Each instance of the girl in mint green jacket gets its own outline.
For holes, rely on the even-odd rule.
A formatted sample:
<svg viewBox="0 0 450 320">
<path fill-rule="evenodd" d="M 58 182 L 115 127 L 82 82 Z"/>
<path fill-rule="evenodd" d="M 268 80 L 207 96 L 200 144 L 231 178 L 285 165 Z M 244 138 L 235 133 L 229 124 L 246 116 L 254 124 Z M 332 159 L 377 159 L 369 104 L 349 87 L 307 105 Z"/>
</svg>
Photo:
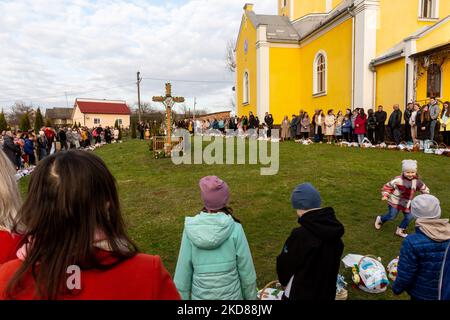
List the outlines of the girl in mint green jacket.
<svg viewBox="0 0 450 320">
<path fill-rule="evenodd" d="M 256 300 L 256 274 L 250 250 L 242 225 L 231 214 L 230 210 L 226 208 L 229 197 L 229 192 L 227 184 L 215 176 L 209 176 L 201 179 L 199 183 L 202 197 L 205 207 L 197 216 L 186 218 L 174 279 L 175 284 L 183 300 Z"/>
</svg>

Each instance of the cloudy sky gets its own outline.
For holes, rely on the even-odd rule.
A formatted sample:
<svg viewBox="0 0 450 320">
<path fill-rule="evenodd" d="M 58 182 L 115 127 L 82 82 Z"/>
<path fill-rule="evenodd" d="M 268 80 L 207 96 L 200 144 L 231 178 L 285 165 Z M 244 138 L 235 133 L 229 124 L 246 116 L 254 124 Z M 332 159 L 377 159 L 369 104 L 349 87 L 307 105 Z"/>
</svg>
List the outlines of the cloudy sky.
<svg viewBox="0 0 450 320">
<path fill-rule="evenodd" d="M 136 71 L 140 71 L 143 78 L 141 85 L 141 100 L 150 101 L 152 96 L 163 94 L 165 80 L 173 80 L 173 94 L 186 97 L 188 107 L 192 107 L 194 98 L 197 97 L 197 106 L 212 111 L 218 111 L 230 106 L 234 76 L 226 69 L 225 56 L 227 42 L 237 36 L 245 0 L 109 0 L 74 0 L 70 1 L 54 0 L 0 0 L 0 108 L 6 109 L 16 101 L 23 101 L 44 107 L 66 107 L 67 102 L 72 107 L 75 97 L 107 99 L 124 99 L 131 105 L 137 101 L 136 84 Z M 276 14 L 276 0 L 253 0 L 255 12 L 263 14 Z"/>
</svg>

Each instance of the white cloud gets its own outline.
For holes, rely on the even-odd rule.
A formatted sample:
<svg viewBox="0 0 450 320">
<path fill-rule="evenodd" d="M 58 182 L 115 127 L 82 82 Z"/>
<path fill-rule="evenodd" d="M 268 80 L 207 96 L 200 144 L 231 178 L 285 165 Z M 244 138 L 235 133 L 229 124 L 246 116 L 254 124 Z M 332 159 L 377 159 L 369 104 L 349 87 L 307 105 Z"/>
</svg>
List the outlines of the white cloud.
<svg viewBox="0 0 450 320">
<path fill-rule="evenodd" d="M 152 78 L 232 81 L 228 83 L 209 83 L 173 82 L 173 94 L 185 96 L 190 106 L 195 96 L 200 107 L 207 107 L 211 110 L 228 107 L 232 96 L 233 76 L 227 70 L 225 64 L 225 48 L 228 40 L 236 38 L 245 0 L 232 0 L 148 1 L 141 0 L 127 1 L 118 0 L 112 1 L 100 0 L 96 1 L 78 0 L 68 1 L 46 0 L 9 0 L 0 2 L 0 42 L 2 46 L 0 53 L 0 107 L 7 107 L 17 100 L 31 101 L 44 107 L 66 106 L 65 92 L 69 92 L 69 106 L 76 96 L 111 99 L 124 99 L 132 105 L 136 100 L 136 71 L 140 70 L 143 77 Z M 165 81 L 153 81 L 145 78 L 142 82 L 142 101 L 149 101 L 153 95 L 163 94 Z M 257 0 L 254 8 L 257 13 L 276 14 L 276 0 Z"/>
</svg>

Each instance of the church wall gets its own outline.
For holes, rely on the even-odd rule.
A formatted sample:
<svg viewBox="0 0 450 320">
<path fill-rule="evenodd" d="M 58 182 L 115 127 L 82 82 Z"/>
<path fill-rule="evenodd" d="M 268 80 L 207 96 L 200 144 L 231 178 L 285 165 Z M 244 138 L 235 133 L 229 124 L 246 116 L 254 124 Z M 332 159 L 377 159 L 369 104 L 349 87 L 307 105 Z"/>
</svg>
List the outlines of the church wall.
<svg viewBox="0 0 450 320">
<path fill-rule="evenodd" d="M 450 43 L 450 19 L 448 21 L 442 24 L 434 30 L 425 35 L 416 41 L 416 47 L 418 52 L 424 51 L 429 49 L 443 44 Z"/>
<path fill-rule="evenodd" d="M 301 57 L 299 48 L 290 48 L 270 47 L 270 64 L 269 68 L 270 76 L 270 112 L 273 115 L 275 124 L 280 124 L 286 114 L 290 119 L 292 114 L 298 114 L 300 108 L 301 92 L 302 83 L 301 82 Z"/>
<path fill-rule="evenodd" d="M 300 98 L 300 104 L 296 109 L 303 109 L 311 114 L 316 109 L 321 109 L 326 110 L 332 107 L 337 113 L 337 110 L 344 110 L 351 106 L 352 94 L 352 20 L 349 19 L 319 38 L 307 44 L 301 48 L 301 65 L 300 69 L 301 75 Z M 316 55 L 321 50 L 325 51 L 327 58 L 327 94 L 323 96 L 317 97 L 313 97 L 313 66 Z"/>
<path fill-rule="evenodd" d="M 377 48 L 376 52 L 377 56 L 382 54 L 395 45 L 415 32 L 424 27 L 435 24 L 438 20 L 424 21 L 419 19 L 419 0 L 379 0 L 380 8 L 377 29 Z M 441 19 L 450 14 L 450 1 L 439 0 L 440 4 L 439 15 Z"/>
<path fill-rule="evenodd" d="M 243 18 L 242 26 L 236 47 L 236 61 L 237 65 L 236 72 L 236 99 L 237 113 L 239 116 L 246 115 L 251 111 L 256 115 L 257 107 L 257 71 L 256 48 L 256 30 L 248 18 L 244 15 Z M 245 70 L 248 70 L 250 82 L 249 84 L 250 90 L 250 98 L 248 104 L 243 104 L 243 79 Z M 246 39 L 248 44 L 248 50 L 245 54 L 244 45 Z"/>
<path fill-rule="evenodd" d="M 383 110 L 387 112 L 388 116 L 392 113 L 394 104 L 399 104 L 402 111 L 404 110 L 405 104 L 405 61 L 403 57 L 399 59 L 383 64 L 376 67 L 376 109 L 379 105 L 383 105 Z"/>
</svg>

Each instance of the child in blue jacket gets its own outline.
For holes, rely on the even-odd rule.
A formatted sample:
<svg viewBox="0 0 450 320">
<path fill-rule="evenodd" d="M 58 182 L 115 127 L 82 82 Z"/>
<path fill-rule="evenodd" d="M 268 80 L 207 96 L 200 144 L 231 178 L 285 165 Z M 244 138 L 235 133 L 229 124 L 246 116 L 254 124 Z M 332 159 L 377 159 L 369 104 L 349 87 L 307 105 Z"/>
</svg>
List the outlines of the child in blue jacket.
<svg viewBox="0 0 450 320">
<path fill-rule="evenodd" d="M 400 294 L 405 291 L 410 295 L 412 300 L 437 300 L 439 297 L 439 289 L 442 267 L 445 254 L 450 242 L 450 225 L 448 219 L 441 219 L 441 210 L 439 200 L 435 197 L 429 194 L 425 194 L 415 197 L 411 204 L 411 213 L 416 219 L 416 232 L 405 238 L 401 248 L 398 266 L 398 275 L 393 285 L 392 289 L 395 294 Z"/>
</svg>

